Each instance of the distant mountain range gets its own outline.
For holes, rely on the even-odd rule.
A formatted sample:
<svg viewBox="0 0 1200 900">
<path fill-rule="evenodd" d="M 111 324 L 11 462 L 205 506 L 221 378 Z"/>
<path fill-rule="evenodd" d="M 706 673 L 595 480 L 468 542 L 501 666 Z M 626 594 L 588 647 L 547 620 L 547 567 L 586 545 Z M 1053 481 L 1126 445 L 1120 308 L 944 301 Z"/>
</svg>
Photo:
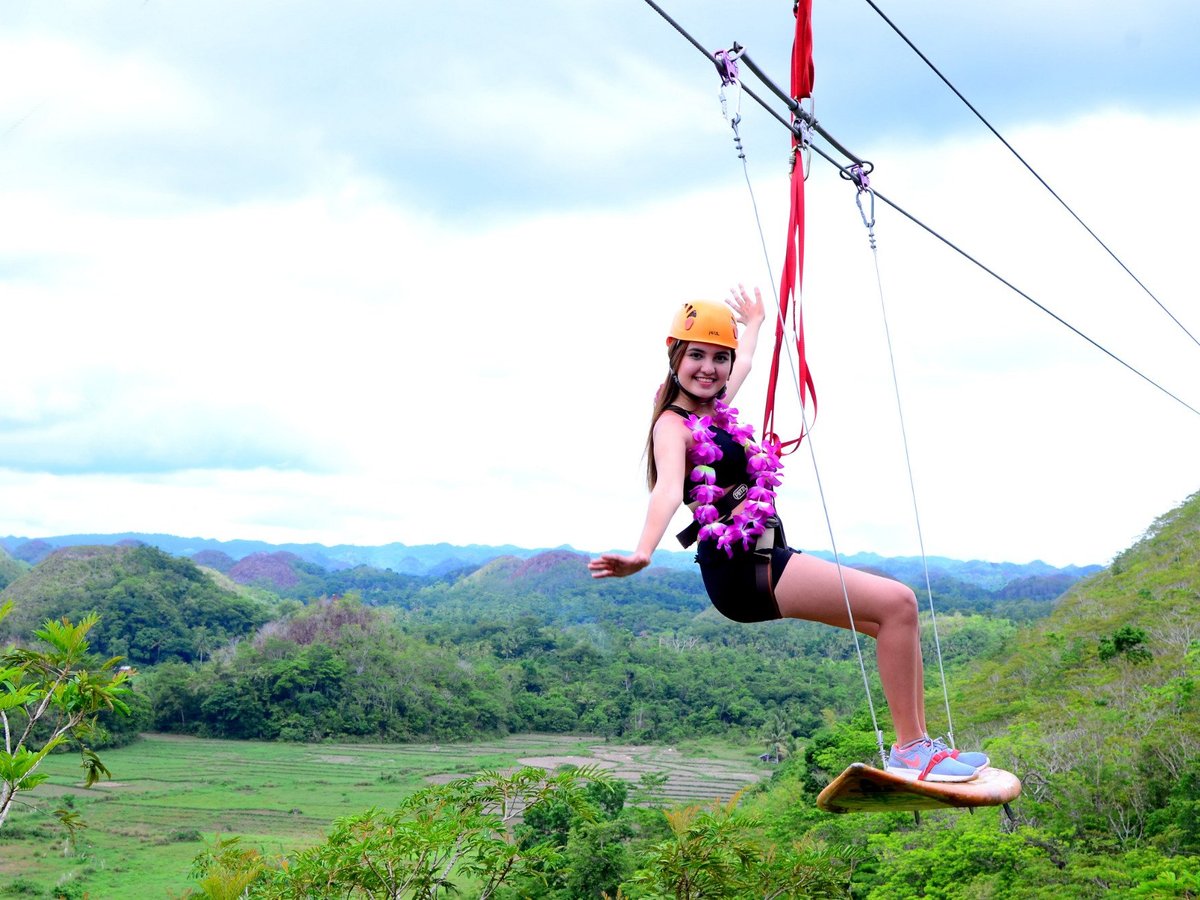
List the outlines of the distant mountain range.
<svg viewBox="0 0 1200 900">
<path fill-rule="evenodd" d="M 35 538 L 12 536 L 0 538 L 0 546 L 13 558 L 34 565 L 56 549 L 67 546 L 145 544 L 175 556 L 193 558 L 202 553 L 201 562 L 209 566 L 219 553 L 234 563 L 256 554 L 289 553 L 330 573 L 365 565 L 401 574 L 434 577 L 484 564 L 499 557 L 531 558 L 552 550 L 579 552 L 568 546 L 529 549 L 508 545 L 454 545 L 446 543 L 415 545 L 392 543 L 378 546 L 302 544 L 275 544 L 251 540 L 222 541 L 210 539 L 159 534 L 123 533 L 115 534 L 80 534 Z M 1023 564 L 928 557 L 931 578 L 946 577 L 995 592 L 1016 581 L 1032 578 L 1069 583 L 1102 570 L 1100 565 L 1055 567 L 1040 561 Z M 910 584 L 922 582 L 924 575 L 921 557 L 885 557 L 867 552 L 842 557 L 843 564 L 878 571 Z M 694 554 L 690 552 L 657 551 L 654 565 L 680 569 L 693 567 Z M 813 555 L 830 558 L 830 554 L 818 552 Z"/>
</svg>

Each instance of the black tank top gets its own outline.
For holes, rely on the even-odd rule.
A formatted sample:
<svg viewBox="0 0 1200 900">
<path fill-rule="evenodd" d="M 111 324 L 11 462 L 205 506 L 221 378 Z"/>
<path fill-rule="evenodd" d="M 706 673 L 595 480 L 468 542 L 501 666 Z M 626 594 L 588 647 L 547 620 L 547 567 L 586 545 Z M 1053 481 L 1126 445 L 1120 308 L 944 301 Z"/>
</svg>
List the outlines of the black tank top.
<svg viewBox="0 0 1200 900">
<path fill-rule="evenodd" d="M 713 436 L 714 441 L 722 453 L 721 458 L 712 464 L 716 474 L 716 485 L 727 489 L 747 482 L 747 459 L 745 448 L 734 440 L 728 431 L 713 425 L 709 429 Z M 691 502 L 689 494 L 695 484 L 690 480 L 690 470 L 685 475 L 683 501 L 685 505 Z M 672 404 L 665 408 L 679 415 L 685 419 L 692 415 L 692 412 Z"/>
</svg>

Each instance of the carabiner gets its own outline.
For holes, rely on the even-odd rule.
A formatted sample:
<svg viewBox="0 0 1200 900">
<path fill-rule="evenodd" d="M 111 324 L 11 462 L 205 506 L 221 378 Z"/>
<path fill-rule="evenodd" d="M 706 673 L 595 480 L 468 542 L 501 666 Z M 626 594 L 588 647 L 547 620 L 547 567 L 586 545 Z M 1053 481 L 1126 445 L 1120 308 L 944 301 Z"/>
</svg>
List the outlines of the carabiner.
<svg viewBox="0 0 1200 900">
<path fill-rule="evenodd" d="M 865 226 L 869 230 L 873 229 L 875 222 L 875 196 L 873 191 L 868 187 L 860 186 L 856 196 L 856 202 Z M 870 212 L 869 217 L 864 208 L 862 197 L 864 193 L 868 194 L 870 198 Z"/>
</svg>

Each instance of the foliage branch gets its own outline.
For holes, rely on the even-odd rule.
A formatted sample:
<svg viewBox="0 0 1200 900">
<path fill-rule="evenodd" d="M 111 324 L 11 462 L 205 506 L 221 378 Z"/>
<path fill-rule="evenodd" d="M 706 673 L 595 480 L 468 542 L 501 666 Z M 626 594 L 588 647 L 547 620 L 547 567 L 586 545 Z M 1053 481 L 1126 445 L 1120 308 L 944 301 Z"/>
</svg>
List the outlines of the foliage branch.
<svg viewBox="0 0 1200 900">
<path fill-rule="evenodd" d="M 37 770 L 46 756 L 69 740 L 80 741 L 85 787 L 110 774 L 96 754 L 82 743 L 94 729 L 97 715 L 103 711 L 129 712 L 122 698 L 128 694 L 129 670 L 118 669 L 119 656 L 96 665 L 89 653 L 88 633 L 99 619 L 92 614 L 74 625 L 67 619 L 46 622 L 35 634 L 46 649 L 30 649 L 10 645 L 0 656 L 0 725 L 3 729 L 4 744 L 0 751 L 0 828 L 4 824 L 19 794 L 32 790 L 48 777 Z M 59 809 L 55 815 L 70 829 L 82 824 L 73 812 Z M 0 621 L 8 615 L 13 605 L 9 601 L 0 607 Z"/>
</svg>

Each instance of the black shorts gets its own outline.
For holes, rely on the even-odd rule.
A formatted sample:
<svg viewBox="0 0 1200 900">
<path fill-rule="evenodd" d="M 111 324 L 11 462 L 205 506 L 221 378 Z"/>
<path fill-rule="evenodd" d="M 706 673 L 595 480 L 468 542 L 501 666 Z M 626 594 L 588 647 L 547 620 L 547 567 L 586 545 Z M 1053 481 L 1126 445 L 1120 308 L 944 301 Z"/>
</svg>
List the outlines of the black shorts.
<svg viewBox="0 0 1200 900">
<path fill-rule="evenodd" d="M 736 622 L 749 623 L 773 620 L 782 617 L 773 597 L 758 588 L 755 570 L 757 558 L 754 552 L 745 550 L 739 543 L 731 557 L 712 540 L 705 540 L 698 543 L 697 558 L 706 590 L 714 606 L 723 616 Z M 773 589 L 777 586 L 785 568 L 792 555 L 799 552 L 780 545 L 771 551 L 771 584 Z"/>
</svg>

